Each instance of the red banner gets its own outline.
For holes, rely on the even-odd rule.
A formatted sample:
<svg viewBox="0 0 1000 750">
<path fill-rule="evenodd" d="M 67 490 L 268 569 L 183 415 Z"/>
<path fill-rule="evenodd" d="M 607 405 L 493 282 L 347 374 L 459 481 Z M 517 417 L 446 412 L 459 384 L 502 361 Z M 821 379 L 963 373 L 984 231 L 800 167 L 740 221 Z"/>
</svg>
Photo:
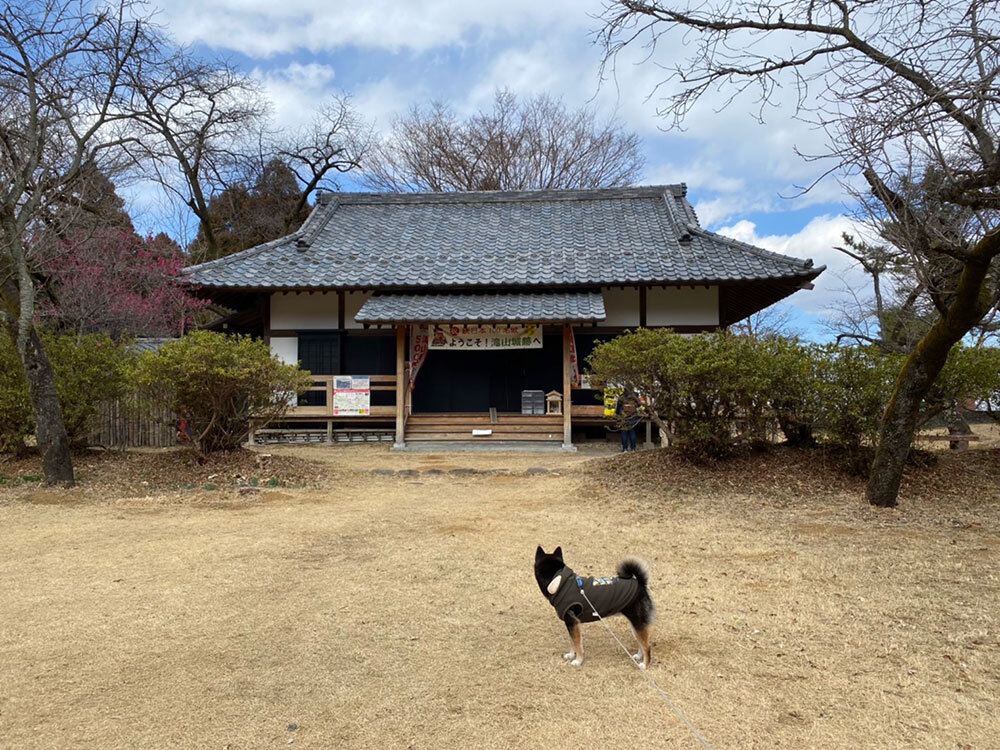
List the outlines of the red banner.
<svg viewBox="0 0 1000 750">
<path fill-rule="evenodd" d="M 569 350 L 569 354 L 571 370 L 571 386 L 577 388 L 581 387 L 581 375 L 575 339 L 575 329 L 570 325 Z"/>
<path fill-rule="evenodd" d="M 410 353 L 410 364 L 409 389 L 413 390 L 418 373 L 427 356 L 429 345 L 429 326 L 425 325 L 411 325 Z"/>
</svg>

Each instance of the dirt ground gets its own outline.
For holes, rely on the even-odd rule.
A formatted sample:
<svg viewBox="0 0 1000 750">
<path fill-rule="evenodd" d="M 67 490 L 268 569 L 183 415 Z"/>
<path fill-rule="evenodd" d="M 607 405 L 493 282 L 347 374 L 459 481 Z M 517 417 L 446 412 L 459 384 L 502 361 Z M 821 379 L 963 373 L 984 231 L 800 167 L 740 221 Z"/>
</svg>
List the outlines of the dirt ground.
<svg viewBox="0 0 1000 750">
<path fill-rule="evenodd" d="M 585 665 L 575 669 L 561 659 L 569 640 L 531 576 L 534 547 L 562 545 L 569 565 L 584 574 L 611 574 L 618 559 L 632 553 L 649 560 L 659 612 L 649 673 L 714 748 L 998 748 L 1000 680 L 1000 453 L 973 450 L 910 476 L 900 510 L 875 511 L 861 505 L 859 482 L 783 455 L 725 469 L 690 471 L 652 455 L 392 453 L 382 446 L 270 448 L 271 458 L 248 457 L 240 466 L 191 467 L 178 453 L 80 460 L 81 485 L 71 490 L 44 489 L 22 468 L 0 467 L 0 708 L 0 747 L 37 748 L 333 748 L 570 747 L 605 742 L 616 748 L 701 746 L 598 623 L 584 627 Z M 630 644 L 626 622 L 615 617 L 612 630 Z"/>
</svg>

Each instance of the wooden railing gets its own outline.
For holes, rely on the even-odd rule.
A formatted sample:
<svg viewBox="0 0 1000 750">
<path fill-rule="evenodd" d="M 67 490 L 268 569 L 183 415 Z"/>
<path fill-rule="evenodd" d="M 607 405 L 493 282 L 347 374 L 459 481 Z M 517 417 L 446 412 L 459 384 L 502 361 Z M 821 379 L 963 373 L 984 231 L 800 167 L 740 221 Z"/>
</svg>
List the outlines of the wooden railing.
<svg viewBox="0 0 1000 750">
<path fill-rule="evenodd" d="M 313 384 L 307 393 L 325 393 L 324 403 L 320 405 L 301 405 L 290 408 L 287 413 L 286 417 L 333 417 L 334 375 L 316 375 L 312 377 Z M 397 385 L 397 379 L 395 375 L 356 375 L 353 377 L 369 377 L 371 385 L 371 391 L 390 391 L 395 393 Z M 353 419 L 368 419 L 374 417 L 382 419 L 395 417 L 396 407 L 394 403 L 389 405 L 372 405 L 370 415 L 349 417 Z"/>
</svg>

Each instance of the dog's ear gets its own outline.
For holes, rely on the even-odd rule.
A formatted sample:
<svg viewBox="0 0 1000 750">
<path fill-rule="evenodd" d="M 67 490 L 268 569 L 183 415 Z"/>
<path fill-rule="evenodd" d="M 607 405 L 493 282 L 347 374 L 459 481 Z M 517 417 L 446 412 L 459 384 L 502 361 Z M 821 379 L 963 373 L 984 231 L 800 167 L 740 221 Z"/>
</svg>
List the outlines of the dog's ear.
<svg viewBox="0 0 1000 750">
<path fill-rule="evenodd" d="M 535 559 L 537 561 L 543 558 L 546 554 L 541 546 L 539 545 L 536 550 Z"/>
<path fill-rule="evenodd" d="M 553 555 L 561 561 L 563 560 L 562 549 L 561 551 L 561 546 L 560 546 L 555 549 Z"/>
</svg>

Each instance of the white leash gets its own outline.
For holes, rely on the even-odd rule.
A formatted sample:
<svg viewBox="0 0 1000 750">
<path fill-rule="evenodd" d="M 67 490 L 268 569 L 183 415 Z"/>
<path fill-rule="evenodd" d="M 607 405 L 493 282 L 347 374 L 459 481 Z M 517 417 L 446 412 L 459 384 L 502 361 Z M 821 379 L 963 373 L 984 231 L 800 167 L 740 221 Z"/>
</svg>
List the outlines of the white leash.
<svg viewBox="0 0 1000 750">
<path fill-rule="evenodd" d="M 631 653 L 616 635 L 585 594 L 583 587 L 579 586 L 580 592 L 584 599 L 590 606 L 594 615 L 598 618 L 625 653 L 630 661 L 659 693 L 674 712 L 683 722 L 698 741 L 706 748 L 711 750 L 711 746 L 673 702 L 662 688 L 651 678 L 646 670 L 633 658 Z"/>
</svg>

